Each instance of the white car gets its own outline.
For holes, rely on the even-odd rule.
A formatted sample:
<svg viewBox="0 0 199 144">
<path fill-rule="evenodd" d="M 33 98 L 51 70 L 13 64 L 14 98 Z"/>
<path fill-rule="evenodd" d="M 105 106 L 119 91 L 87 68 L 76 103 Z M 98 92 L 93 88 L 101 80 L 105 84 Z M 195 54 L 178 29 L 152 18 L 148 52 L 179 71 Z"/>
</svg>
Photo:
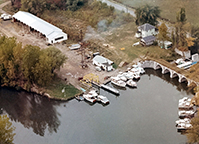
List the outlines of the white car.
<svg viewBox="0 0 199 144">
<path fill-rule="evenodd" d="M 5 22 L 5 20 L 9 20 L 12 19 L 12 16 L 8 14 L 5 14 L 5 13 L 1 15 L 1 17 Z"/>
</svg>

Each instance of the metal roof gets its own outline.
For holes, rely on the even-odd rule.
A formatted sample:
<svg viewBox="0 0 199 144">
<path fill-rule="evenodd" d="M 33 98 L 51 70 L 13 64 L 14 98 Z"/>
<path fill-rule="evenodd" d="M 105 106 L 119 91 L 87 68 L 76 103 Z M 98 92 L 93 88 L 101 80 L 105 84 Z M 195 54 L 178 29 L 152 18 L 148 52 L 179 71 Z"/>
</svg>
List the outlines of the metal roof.
<svg viewBox="0 0 199 144">
<path fill-rule="evenodd" d="M 147 31 L 152 29 L 156 29 L 154 28 L 156 27 L 148 23 L 146 23 L 142 25 L 137 28 L 144 31 Z"/>
<path fill-rule="evenodd" d="M 62 34 L 66 34 L 64 33 L 63 33 L 61 29 L 41 19 L 35 16 L 34 15 L 27 12 L 21 11 L 19 11 L 13 15 L 13 19 L 14 18 L 36 30 L 43 34 L 48 38 L 51 38 L 55 36 L 55 35 Z"/>
<path fill-rule="evenodd" d="M 94 60 L 102 64 L 106 65 L 108 65 L 106 64 L 111 65 L 113 62 L 106 58 L 102 56 L 97 55 L 93 58 L 93 62 Z"/>
<path fill-rule="evenodd" d="M 142 37 L 142 41 L 144 41 L 146 43 L 156 40 L 156 37 L 155 37 L 151 35 L 143 38 Z"/>
</svg>

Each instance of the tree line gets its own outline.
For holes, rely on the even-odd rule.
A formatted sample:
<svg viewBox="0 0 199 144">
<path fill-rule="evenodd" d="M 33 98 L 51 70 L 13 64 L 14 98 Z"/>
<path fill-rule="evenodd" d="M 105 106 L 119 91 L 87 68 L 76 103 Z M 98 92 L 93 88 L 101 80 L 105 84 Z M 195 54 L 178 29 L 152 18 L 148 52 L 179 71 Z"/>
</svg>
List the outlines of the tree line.
<svg viewBox="0 0 199 144">
<path fill-rule="evenodd" d="M 11 4 L 16 10 L 20 10 L 27 11 L 36 15 L 38 15 L 42 14 L 43 11 L 47 9 L 48 10 L 58 10 L 56 9 L 63 10 L 69 10 L 74 11 L 78 9 L 82 6 L 88 1 L 86 0 L 27 0 L 11 0 Z"/>
<path fill-rule="evenodd" d="M 61 53 L 61 51 L 54 47 L 50 47 L 46 49 L 41 49 L 41 48 L 37 46 L 27 45 L 24 47 L 22 47 L 22 44 L 17 42 L 15 37 L 11 37 L 13 38 L 8 38 L 4 36 L 3 36 L 1 37 L 0 38 L 0 81 L 1 85 L 5 86 L 16 87 L 22 87 L 27 90 L 29 90 L 33 84 L 38 84 L 36 85 L 44 86 L 51 82 L 55 74 L 54 71 L 55 69 L 59 69 L 63 64 L 66 60 L 66 56 Z"/>
</svg>

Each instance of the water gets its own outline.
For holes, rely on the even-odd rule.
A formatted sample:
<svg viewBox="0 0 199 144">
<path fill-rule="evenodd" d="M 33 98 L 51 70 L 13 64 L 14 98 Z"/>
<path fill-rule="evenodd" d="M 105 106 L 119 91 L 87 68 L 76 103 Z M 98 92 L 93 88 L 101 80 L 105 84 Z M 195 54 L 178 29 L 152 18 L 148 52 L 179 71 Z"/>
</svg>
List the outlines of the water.
<svg viewBox="0 0 199 144">
<path fill-rule="evenodd" d="M 178 118 L 178 100 L 183 97 L 186 96 L 192 97 L 193 95 L 186 90 L 186 84 L 179 84 L 176 79 L 170 79 L 168 75 L 163 75 L 158 71 L 148 70 L 147 74 L 143 75 L 138 83 L 138 88 L 136 89 L 126 88 L 126 90 L 120 89 L 120 96 L 116 96 L 103 90 L 100 91 L 101 94 L 107 96 L 110 101 L 110 105 L 104 106 L 98 103 L 91 105 L 83 101 L 79 102 L 75 99 L 68 102 L 53 101 L 39 96 L 23 92 L 18 92 L 6 89 L 0 89 L 0 108 L 2 108 L 1 113 L 8 113 L 12 123 L 16 128 L 15 132 L 14 143 L 19 144 L 82 144 L 162 144 L 182 144 L 186 143 L 186 137 L 176 132 L 175 122 Z"/>
</svg>

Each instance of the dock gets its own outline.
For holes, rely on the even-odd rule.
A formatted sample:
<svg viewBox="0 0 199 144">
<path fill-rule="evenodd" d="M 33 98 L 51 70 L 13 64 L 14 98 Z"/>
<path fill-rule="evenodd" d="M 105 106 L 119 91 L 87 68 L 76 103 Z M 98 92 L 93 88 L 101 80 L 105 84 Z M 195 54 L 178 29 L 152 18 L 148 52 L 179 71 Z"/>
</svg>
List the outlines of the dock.
<svg viewBox="0 0 199 144">
<path fill-rule="evenodd" d="M 106 85 L 102 84 L 101 83 L 101 88 L 102 88 L 111 92 L 117 95 L 119 95 L 119 91 Z"/>
</svg>

